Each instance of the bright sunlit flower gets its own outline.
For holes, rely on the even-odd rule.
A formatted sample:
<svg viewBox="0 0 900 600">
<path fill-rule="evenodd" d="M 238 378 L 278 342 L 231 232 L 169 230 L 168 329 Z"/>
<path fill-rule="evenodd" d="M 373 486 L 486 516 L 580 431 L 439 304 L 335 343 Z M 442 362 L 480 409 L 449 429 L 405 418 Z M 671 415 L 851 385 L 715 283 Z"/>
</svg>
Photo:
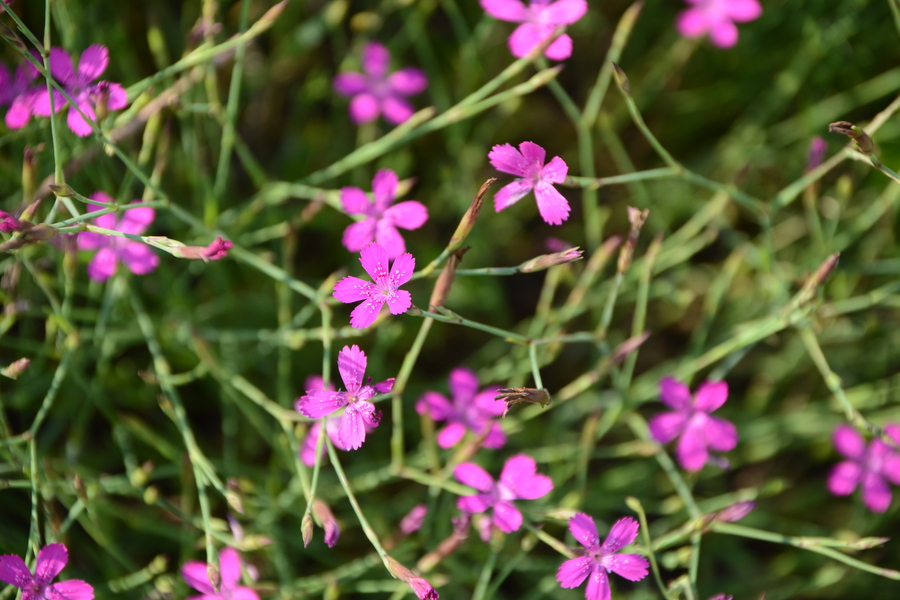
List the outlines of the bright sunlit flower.
<svg viewBox="0 0 900 600">
<path fill-rule="evenodd" d="M 363 247 L 360 253 L 360 262 L 374 282 L 369 282 L 350 276 L 344 278 L 334 286 L 333 296 L 343 303 L 363 302 L 351 312 L 351 326 L 355 328 L 366 328 L 374 322 L 382 306 L 387 303 L 391 313 L 395 315 L 404 313 L 411 305 L 411 296 L 408 291 L 400 290 L 399 286 L 409 281 L 415 269 L 415 260 L 411 254 L 403 253 L 390 265 L 387 251 L 377 243 L 373 242 Z"/>
<path fill-rule="evenodd" d="M 760 17 L 762 13 L 762 8 L 758 0 L 684 0 L 692 6 L 679 13 L 677 20 L 677 29 L 682 36 L 689 38 L 696 38 L 708 33 L 713 44 L 722 48 L 728 48 L 734 46 L 738 39 L 738 30 L 735 23 L 752 21 Z"/>
<path fill-rule="evenodd" d="M 92 586 L 82 580 L 70 580 L 50 583 L 62 571 L 68 560 L 67 548 L 61 543 L 52 543 L 40 550 L 37 556 L 34 574 L 31 572 L 22 558 L 15 555 L 0 555 L 0 580 L 22 590 L 22 600 L 92 600 L 94 593 Z"/>
<path fill-rule="evenodd" d="M 540 215 L 548 224 L 559 225 L 568 218 L 570 210 L 568 202 L 556 189 L 552 184 L 565 182 L 568 170 L 566 163 L 558 156 L 545 164 L 546 151 L 532 142 L 526 141 L 519 144 L 519 151 L 509 144 L 495 145 L 488 155 L 491 164 L 499 171 L 518 176 L 513 182 L 503 187 L 494 197 L 495 211 L 499 212 L 517 202 L 533 190 Z"/>
<path fill-rule="evenodd" d="M 511 53 L 518 58 L 525 56 L 538 44 L 551 35 L 557 26 L 573 24 L 583 17 L 588 8 L 586 0 L 529 0 L 528 7 L 519 0 L 480 0 L 481 6 L 488 14 L 497 19 L 510 22 L 521 23 L 507 40 Z M 572 55 L 572 39 L 565 33 L 551 43 L 544 53 L 546 57 L 555 60 L 565 60 Z"/>
</svg>

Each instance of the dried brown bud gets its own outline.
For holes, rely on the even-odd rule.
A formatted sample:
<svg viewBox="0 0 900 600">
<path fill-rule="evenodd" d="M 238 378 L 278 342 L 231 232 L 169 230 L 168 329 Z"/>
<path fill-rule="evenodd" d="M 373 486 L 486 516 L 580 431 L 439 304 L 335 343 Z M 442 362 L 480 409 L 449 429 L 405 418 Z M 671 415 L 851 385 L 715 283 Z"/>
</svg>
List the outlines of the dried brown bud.
<svg viewBox="0 0 900 600">
<path fill-rule="evenodd" d="M 859 151 L 867 156 L 872 156 L 874 152 L 874 144 L 872 139 L 865 131 L 849 122 L 842 121 L 829 124 L 828 131 L 833 133 L 837 133 L 851 137 L 854 141 Z"/>
<path fill-rule="evenodd" d="M 429 307 L 432 310 L 443 305 L 451 289 L 455 276 L 456 270 L 463 256 L 469 250 L 467 248 L 456 251 L 450 254 L 436 282 L 431 296 L 429 302 Z"/>
<path fill-rule="evenodd" d="M 473 229 L 483 203 L 484 198 L 491 185 L 498 179 L 494 178 L 488 178 L 482 185 L 476 194 L 470 206 L 465 213 L 451 239 L 448 247 L 451 251 L 459 248 Z"/>
<path fill-rule="evenodd" d="M 503 388 L 498 390 L 498 394 L 495 398 L 495 401 L 502 400 L 506 402 L 506 409 L 502 416 L 505 417 L 512 405 L 523 402 L 534 403 L 538 403 L 543 407 L 551 403 L 552 399 L 547 389 L 524 388 Z"/>
</svg>

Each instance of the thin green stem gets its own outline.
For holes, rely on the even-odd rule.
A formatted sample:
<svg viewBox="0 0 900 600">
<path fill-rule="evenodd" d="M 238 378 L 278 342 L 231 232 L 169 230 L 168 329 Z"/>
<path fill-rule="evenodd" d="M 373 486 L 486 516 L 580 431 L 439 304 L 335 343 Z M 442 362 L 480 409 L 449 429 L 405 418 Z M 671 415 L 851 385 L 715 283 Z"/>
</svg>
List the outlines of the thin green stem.
<svg viewBox="0 0 900 600">
<path fill-rule="evenodd" d="M 415 307 L 411 307 L 405 314 L 412 316 L 431 318 L 437 321 L 459 325 L 483 331 L 502 338 L 510 342 L 529 343 L 531 340 L 527 337 L 517 333 L 504 330 L 466 319 L 451 311 L 442 307 L 437 308 L 442 314 L 425 311 Z"/>
</svg>

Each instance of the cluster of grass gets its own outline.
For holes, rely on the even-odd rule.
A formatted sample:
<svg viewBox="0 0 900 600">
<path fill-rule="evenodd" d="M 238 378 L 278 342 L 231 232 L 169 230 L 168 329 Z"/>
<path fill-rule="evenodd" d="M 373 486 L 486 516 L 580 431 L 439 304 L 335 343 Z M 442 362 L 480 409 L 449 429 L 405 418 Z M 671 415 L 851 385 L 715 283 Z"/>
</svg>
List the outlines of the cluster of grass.
<svg viewBox="0 0 900 600">
<path fill-rule="evenodd" d="M 181 598 L 191 594 L 177 572 L 187 559 L 215 560 L 215 549 L 233 545 L 259 573 L 253 587 L 265 597 L 400 597 L 413 592 L 385 571 L 371 539 L 392 540 L 400 520 L 416 503 L 430 507 L 423 529 L 390 547 L 391 556 L 410 567 L 450 535 L 461 485 L 452 478 L 453 465 L 471 458 L 495 475 L 512 453 L 529 453 L 555 482 L 552 495 L 523 505 L 526 527 L 485 545 L 476 533 L 424 574 L 445 598 L 581 598 L 583 590 L 561 590 L 555 580 L 572 510 L 589 513 L 604 530 L 621 516 L 640 514 L 644 526 L 635 550 L 655 557 L 662 581 L 614 582 L 614 598 L 701 598 L 725 591 L 737 598 L 895 598 L 900 541 L 873 542 L 900 525 L 896 500 L 882 515 L 868 511 L 858 495 L 835 497 L 825 487 L 830 468 L 840 459 L 830 441 L 836 425 L 848 422 L 871 438 L 900 416 L 898 366 L 900 289 L 896 210 L 900 187 L 827 125 L 841 119 L 861 125 L 874 139 L 881 164 L 900 164 L 900 70 L 894 65 L 900 22 L 896 0 L 765 1 L 763 18 L 741 26 L 740 42 L 729 51 L 679 37 L 673 25 L 681 1 L 592 2 L 587 16 L 569 28 L 575 51 L 560 71 L 540 58 L 512 59 L 505 42 L 513 27 L 486 16 L 476 2 L 460 0 L 148 2 L 17 2 L 0 20 L 19 36 L 79 53 L 92 43 L 109 47 L 107 78 L 128 89 L 130 108 L 107 117 L 95 134 L 81 139 L 65 130 L 63 118 L 35 120 L 22 130 L 0 130 L 0 208 L 12 213 L 43 197 L 35 221 L 62 223 L 84 204 L 54 196 L 48 185 L 62 180 L 82 196 L 102 189 L 124 204 L 138 197 L 158 207 L 150 234 L 205 246 L 219 234 L 235 243 L 227 259 L 206 263 L 161 254 L 161 265 L 146 277 L 120 271 L 103 285 L 87 279 L 89 257 L 40 242 L 2 255 L 1 363 L 32 359 L 18 380 L 0 380 L 0 553 L 25 555 L 52 541 L 65 541 L 71 557 L 65 574 L 91 582 L 98 598 Z M 414 305 L 425 310 L 458 224 L 485 180 L 498 174 L 486 161 L 492 145 L 532 140 L 568 162 L 570 179 L 560 189 L 572 206 L 571 218 L 558 228 L 543 223 L 530 197 L 496 215 L 489 199 L 509 179 L 501 174 L 470 234 L 443 313 L 393 315 L 364 330 L 349 328 L 349 308 L 330 299 L 337 278 L 361 273 L 356 256 L 340 246 L 349 219 L 338 201 L 341 186 L 368 188 L 377 169 L 392 168 L 431 215 L 424 228 L 404 234 L 420 271 L 409 285 Z M 377 403 L 385 418 L 359 451 L 336 454 L 313 471 L 296 454 L 311 422 L 292 409 L 308 375 L 335 375 L 337 350 L 354 343 L 366 350 L 373 381 L 397 376 L 396 388 Z M 413 409 L 424 390 L 447 392 L 447 375 L 459 364 L 473 368 L 483 385 L 547 387 L 553 404 L 514 406 L 502 423 L 510 439 L 502 450 L 438 450 L 434 424 Z M 695 387 L 706 379 L 728 381 L 730 398 L 717 414 L 735 423 L 741 438 L 726 470 L 710 464 L 697 474 L 677 469 L 670 447 L 650 442 L 645 423 L 659 411 L 658 383 L 669 374 Z M 389 46 L 395 67 L 414 64 L 428 73 L 429 90 L 412 100 L 421 111 L 396 130 L 381 120 L 357 128 L 330 82 L 337 72 L 356 69 L 366 39 Z M 519 264 L 544 253 L 548 236 L 585 249 L 585 259 L 534 273 L 477 271 Z M 326 549 L 319 529 L 305 549 L 300 529 L 314 492 L 334 511 L 342 530 L 338 546 Z M 610 239 L 629 234 L 627 206 L 650 210 L 626 270 Z M 738 524 L 702 523 L 701 516 L 742 500 L 755 500 L 758 508 Z M 822 166 L 806 170 L 808 146 L 816 135 L 830 144 Z M 613 360 L 616 347 L 647 331 L 650 337 L 621 360 Z M 37 155 L 33 186 L 22 178 L 25 148 Z M 0 60 L 15 65 L 22 56 L 4 40 Z M 838 252 L 841 260 L 829 274 L 817 270 Z M 242 539 L 227 524 L 229 514 L 243 525 Z"/>
</svg>

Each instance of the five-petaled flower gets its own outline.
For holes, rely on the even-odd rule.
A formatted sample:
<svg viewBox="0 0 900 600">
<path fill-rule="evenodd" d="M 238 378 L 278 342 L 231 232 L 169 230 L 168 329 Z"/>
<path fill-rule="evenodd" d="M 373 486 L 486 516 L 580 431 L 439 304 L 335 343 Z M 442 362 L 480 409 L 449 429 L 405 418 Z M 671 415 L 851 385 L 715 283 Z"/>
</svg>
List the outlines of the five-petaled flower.
<svg viewBox="0 0 900 600">
<path fill-rule="evenodd" d="M 350 276 L 344 278 L 334 286 L 333 297 L 344 303 L 363 302 L 351 312 L 351 326 L 355 328 L 366 328 L 374 322 L 382 306 L 387 303 L 391 313 L 395 315 L 404 313 L 411 305 L 411 296 L 408 291 L 400 290 L 399 286 L 409 281 L 415 269 L 415 260 L 411 254 L 404 253 L 394 260 L 389 271 L 389 258 L 386 250 L 375 241 L 363 247 L 360 253 L 360 262 L 374 282 L 369 282 Z"/>
<path fill-rule="evenodd" d="M 511 53 L 518 58 L 523 57 L 537 45 L 551 35 L 557 26 L 576 23 L 587 12 L 588 6 L 586 0 L 530 0 L 527 7 L 519 0 L 480 0 L 481 6 L 490 16 L 504 21 L 521 23 L 507 40 Z M 572 52 L 572 39 L 564 33 L 551 43 L 545 52 L 545 56 L 553 60 L 564 60 L 570 57 Z"/>
<path fill-rule="evenodd" d="M 159 264 L 159 257 L 145 244 L 122 237 L 105 235 L 93 232 L 80 232 L 77 239 L 78 248 L 82 250 L 98 250 L 88 265 L 88 273 L 91 278 L 102 283 L 114 274 L 120 259 L 132 273 L 142 275 L 152 272 Z M 139 207 L 123 211 L 121 219 L 117 220 L 115 214 L 109 213 L 100 216 L 93 220 L 93 224 L 99 227 L 133 235 L 139 235 L 145 231 L 155 218 L 155 210 L 149 207 Z M 99 191 L 88 197 L 92 199 L 112 203 L 113 199 L 106 193 Z M 104 206 L 92 204 L 87 208 L 91 211 L 101 210 Z"/>
<path fill-rule="evenodd" d="M 479 393 L 478 389 L 479 383 L 477 376 L 469 369 L 461 367 L 453 370 L 449 377 L 449 387 L 453 397 L 452 401 L 436 391 L 426 391 L 416 404 L 416 409 L 419 414 L 427 414 L 436 421 L 447 421 L 447 425 L 437 434 L 437 444 L 443 448 L 449 448 L 457 444 L 468 430 L 477 436 L 484 435 L 484 447 L 495 449 L 502 447 L 506 441 L 506 436 L 497 422 L 492 419 L 503 414 L 505 407 L 503 403 L 495 401 L 494 397 L 500 388 L 496 386 L 486 388 Z"/>
<path fill-rule="evenodd" d="M 610 600 L 611 594 L 608 573 L 613 572 L 622 577 L 631 581 L 638 581 L 647 576 L 649 564 L 648 560 L 639 554 L 618 554 L 619 550 L 633 542 L 637 535 L 639 526 L 637 521 L 629 517 L 621 518 L 614 523 L 605 541 L 601 545 L 594 519 L 583 513 L 578 513 L 569 520 L 569 529 L 577 541 L 584 546 L 583 555 L 563 562 L 556 577 L 562 588 L 574 588 L 580 586 L 583 580 L 588 579 L 585 595 L 587 600 Z"/>
<path fill-rule="evenodd" d="M 706 382 L 700 386 L 693 398 L 687 386 L 670 377 L 666 377 L 660 383 L 660 394 L 662 402 L 675 410 L 657 415 L 651 419 L 649 425 L 652 436 L 661 443 L 667 443 L 681 435 L 676 451 L 679 462 L 684 469 L 691 471 L 701 470 L 709 458 L 708 448 L 721 452 L 734 449 L 739 438 L 735 426 L 728 421 L 714 417 L 709 414 L 722 406 L 727 399 L 728 387 L 726 382 Z"/>
<path fill-rule="evenodd" d="M 349 109 L 351 117 L 358 125 L 375 120 L 382 112 L 386 120 L 394 124 L 404 123 L 414 112 L 413 106 L 404 98 L 424 92 L 428 84 L 426 75 L 420 69 L 409 67 L 387 74 L 390 61 L 390 53 L 386 47 L 376 42 L 367 42 L 362 53 L 362 66 L 364 73 L 354 72 L 347 72 L 337 75 L 333 82 L 335 90 L 341 95 L 352 98 Z"/>
<path fill-rule="evenodd" d="M 738 32 L 735 22 L 747 22 L 752 21 L 760 17 L 762 13 L 762 8 L 758 0 L 684 0 L 692 6 L 679 13 L 677 20 L 677 29 L 682 36 L 689 38 L 696 38 L 708 33 L 713 44 L 722 48 L 733 47 L 738 41 Z"/>
<path fill-rule="evenodd" d="M 32 80 L 38 75 L 38 71 L 30 62 L 26 61 L 18 66 L 14 76 L 8 71 L 6 65 L 0 64 L 0 106 L 9 105 L 5 118 L 6 125 L 11 129 L 17 129 L 26 125 L 30 119 L 35 96 L 40 88 L 31 85 Z"/>
<path fill-rule="evenodd" d="M 345 229 L 342 241 L 343 245 L 351 252 L 358 252 L 368 243 L 375 241 L 385 249 L 390 259 L 398 258 L 406 249 L 404 240 L 396 228 L 412 230 L 421 227 L 429 217 L 426 207 L 418 201 L 410 200 L 391 205 L 394 201 L 398 182 L 396 173 L 388 169 L 382 169 L 376 173 L 372 183 L 374 202 L 370 202 L 365 192 L 357 187 L 342 187 L 340 198 L 344 209 L 350 215 L 366 215 L 365 219 L 352 224 Z"/>
<path fill-rule="evenodd" d="M 520 528 L 523 517 L 513 501 L 519 499 L 531 500 L 543 497 L 553 489 L 552 480 L 547 476 L 536 472 L 536 461 L 528 455 L 518 454 L 509 458 L 502 469 L 499 481 L 495 481 L 483 468 L 473 463 L 461 463 L 454 470 L 454 475 L 459 481 L 476 489 L 481 493 L 475 495 L 459 497 L 457 507 L 462 511 L 473 514 L 483 512 L 493 506 L 493 515 L 490 522 L 505 533 L 512 533 Z M 490 538 L 490 527 L 481 527 L 481 538 L 486 541 Z"/>
<path fill-rule="evenodd" d="M 61 543 L 51 543 L 38 552 L 34 574 L 30 571 L 23 559 L 15 555 L 0 555 L 0 581 L 22 589 L 22 600 L 90 600 L 95 596 L 92 586 L 82 580 L 70 580 L 50 583 L 62 571 L 68 560 L 67 548 Z"/>
<path fill-rule="evenodd" d="M 220 576 L 221 581 L 217 592 L 209 580 L 207 563 L 196 561 L 189 561 L 183 565 L 181 572 L 185 582 L 202 594 L 189 597 L 188 600 L 259 600 L 259 596 L 253 589 L 238 585 L 241 579 L 241 559 L 239 553 L 233 548 L 227 547 L 218 553 Z"/>
<path fill-rule="evenodd" d="M 828 478 L 828 489 L 835 495 L 849 495 L 861 484 L 863 501 L 870 510 L 881 513 L 886 511 L 891 504 L 892 494 L 887 481 L 900 486 L 900 454 L 879 438 L 873 439 L 867 446 L 862 436 L 849 425 L 844 424 L 836 428 L 833 438 L 835 449 L 848 459 L 835 465 Z M 891 424 L 885 427 L 885 431 L 896 443 L 900 445 L 900 425 Z"/>
<path fill-rule="evenodd" d="M 314 466 L 316 456 L 315 452 L 318 445 L 322 429 L 322 424 L 320 420 L 312 426 L 306 436 L 299 453 L 301 460 L 308 466 Z M 338 418 L 325 418 L 325 430 L 332 443 L 336 448 L 344 451 L 348 450 L 339 437 L 340 422 Z M 305 389 L 308 395 L 313 390 L 334 391 L 334 386 L 330 383 L 325 385 L 321 376 L 313 375 L 306 378 Z M 370 433 L 374 428 L 366 422 L 365 427 L 366 433 Z M 300 398 L 295 404 L 295 408 L 300 412 Z M 320 452 L 324 458 L 326 452 L 324 443 Z"/>
<path fill-rule="evenodd" d="M 91 83 L 105 71 L 109 61 L 109 52 L 105 46 L 95 44 L 88 47 L 82 54 L 76 72 L 70 55 L 64 50 L 57 47 L 51 48 L 49 59 L 51 74 L 61 84 L 80 110 L 92 121 L 97 121 L 96 107 L 102 106 L 104 110 L 117 110 L 125 107 L 127 103 L 127 94 L 120 84 L 101 81 L 95 84 Z M 89 135 L 93 129 L 76 108 L 70 107 L 68 111 L 67 124 L 76 135 L 83 137 Z M 49 94 L 45 88 L 35 95 L 33 113 L 39 116 L 49 116 L 51 112 Z M 59 112 L 67 102 L 62 94 L 54 90 L 53 102 L 55 111 Z"/>
<path fill-rule="evenodd" d="M 568 170 L 566 163 L 558 156 L 545 165 L 544 161 L 546 156 L 545 150 L 532 142 L 526 141 L 519 144 L 519 152 L 511 144 L 495 145 L 488 155 L 491 164 L 499 171 L 515 175 L 520 177 L 502 188 L 494 197 L 495 211 L 499 212 L 515 203 L 533 190 L 541 217 L 550 225 L 559 225 L 568 218 L 570 210 L 568 202 L 551 184 L 565 181 Z"/>
<path fill-rule="evenodd" d="M 355 345 L 343 347 L 338 356 L 338 369 L 347 391 L 339 392 L 322 389 L 310 390 L 296 402 L 296 409 L 305 416 L 312 418 L 321 418 L 346 406 L 338 427 L 338 439 L 343 447 L 354 450 L 362 446 L 366 436 L 366 426 L 377 427 L 382 415 L 369 400 L 378 393 L 390 392 L 394 382 L 394 377 L 373 386 L 363 383 L 367 362 L 366 354 Z"/>
</svg>

